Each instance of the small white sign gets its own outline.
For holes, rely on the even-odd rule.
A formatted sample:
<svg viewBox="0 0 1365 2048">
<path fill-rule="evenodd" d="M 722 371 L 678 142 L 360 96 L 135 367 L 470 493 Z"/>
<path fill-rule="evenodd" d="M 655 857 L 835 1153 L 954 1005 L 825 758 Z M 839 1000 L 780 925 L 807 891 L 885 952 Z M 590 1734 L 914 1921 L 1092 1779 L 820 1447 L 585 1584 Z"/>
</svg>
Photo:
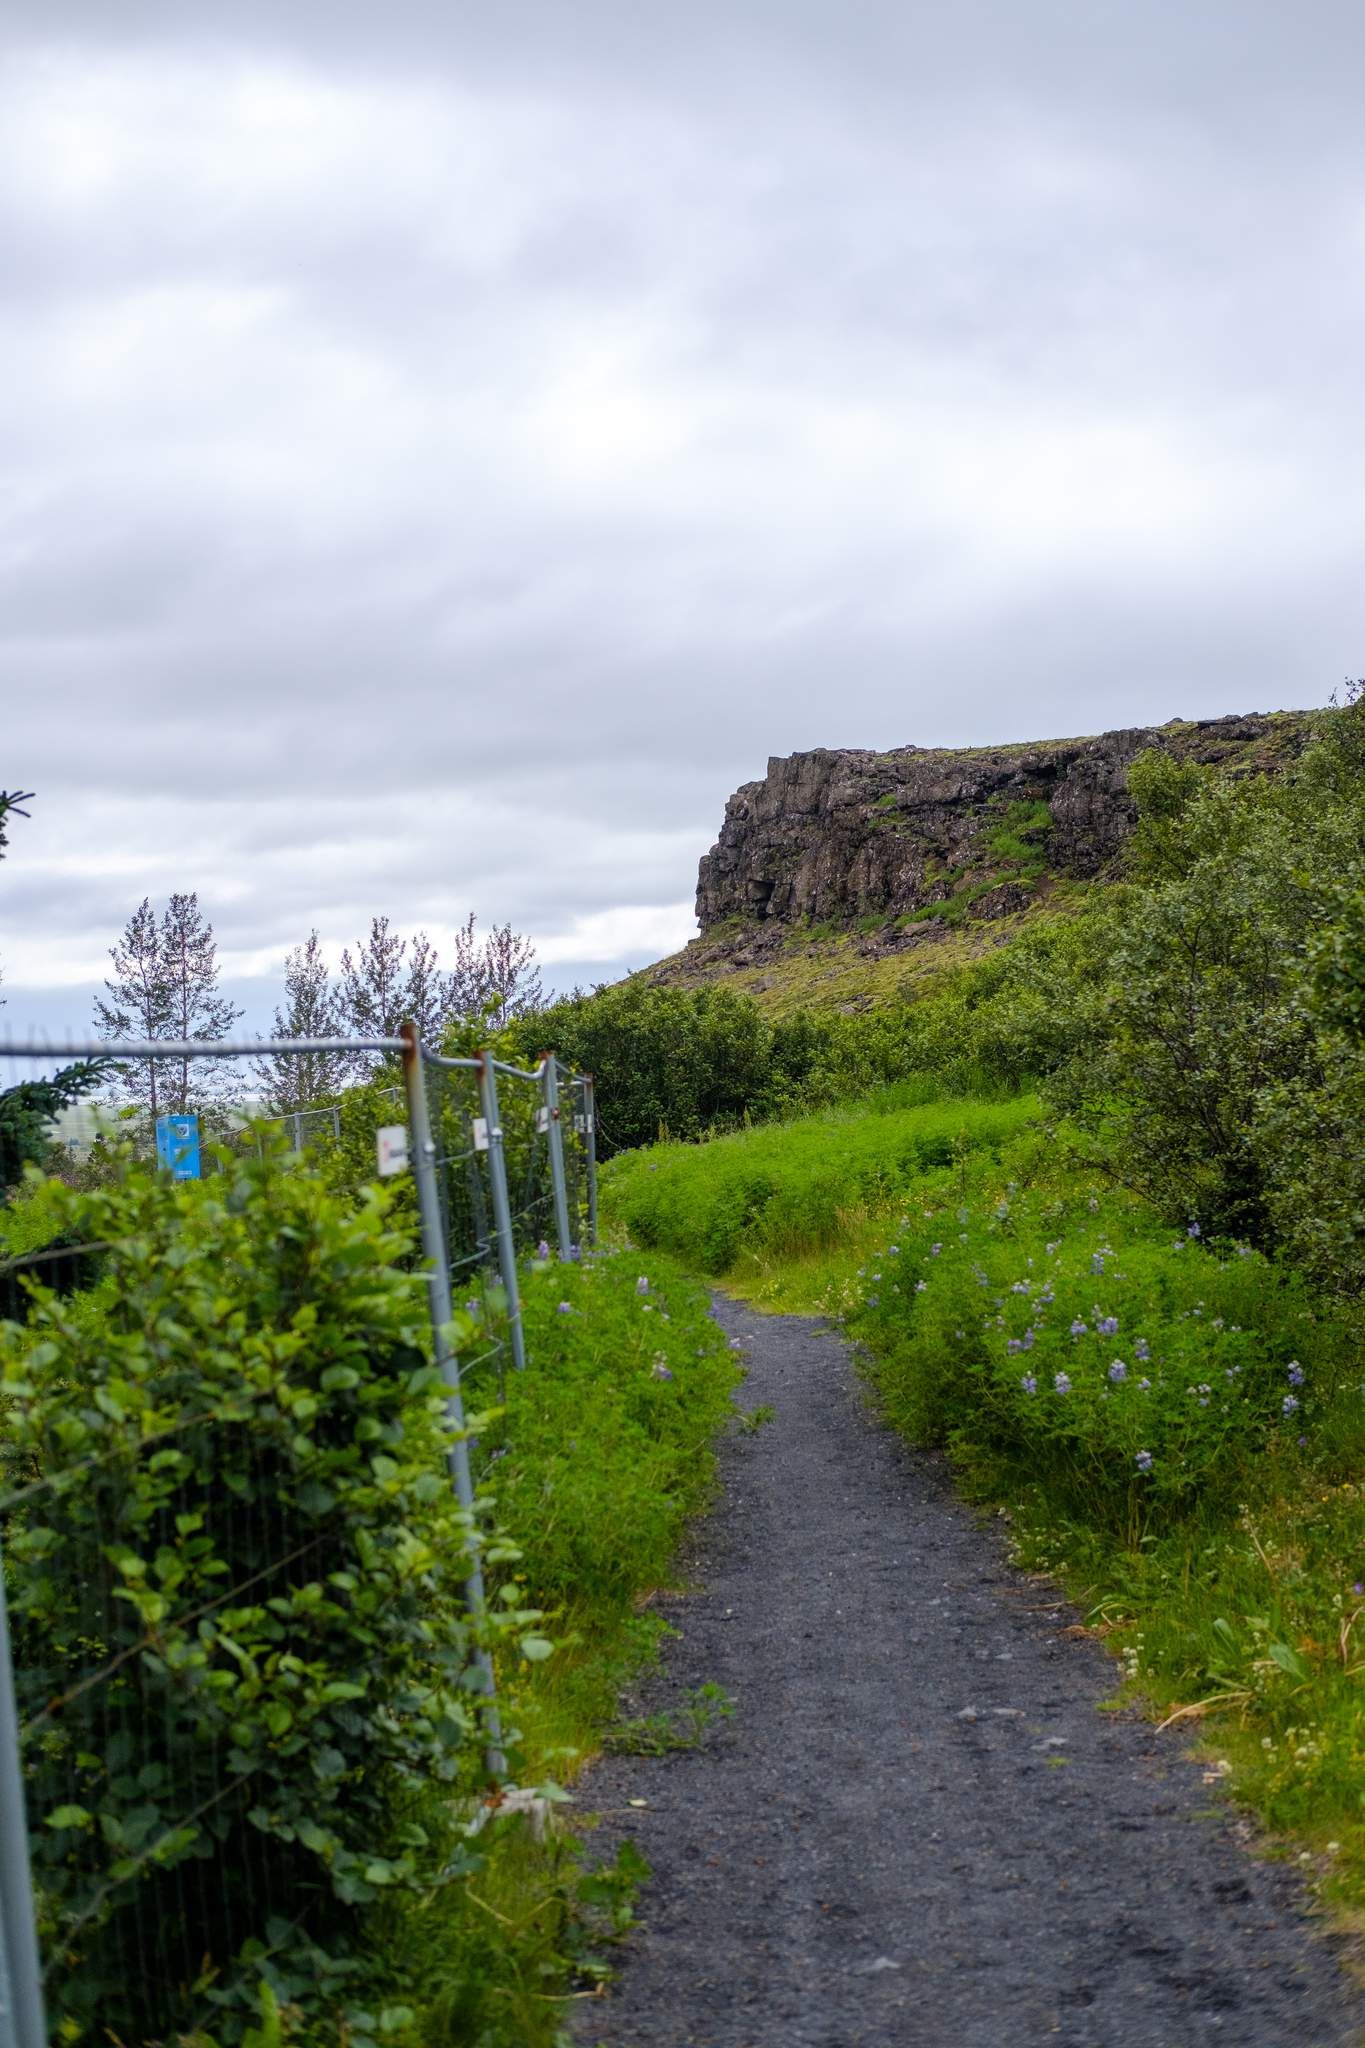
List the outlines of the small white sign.
<svg viewBox="0 0 1365 2048">
<path fill-rule="evenodd" d="M 376 1131 L 377 1167 L 379 1177 L 389 1177 L 404 1171 L 409 1163 L 408 1126 L 399 1124 L 381 1127 Z"/>
<path fill-rule="evenodd" d="M 539 1134 L 548 1131 L 550 1123 L 550 1113 L 548 1107 L 543 1105 L 537 1109 L 536 1118 L 536 1129 Z"/>
<path fill-rule="evenodd" d="M 487 1119 L 483 1117 L 476 1117 L 471 1120 L 471 1127 L 473 1146 L 476 1151 L 483 1152 L 489 1150 L 488 1127 Z"/>
</svg>

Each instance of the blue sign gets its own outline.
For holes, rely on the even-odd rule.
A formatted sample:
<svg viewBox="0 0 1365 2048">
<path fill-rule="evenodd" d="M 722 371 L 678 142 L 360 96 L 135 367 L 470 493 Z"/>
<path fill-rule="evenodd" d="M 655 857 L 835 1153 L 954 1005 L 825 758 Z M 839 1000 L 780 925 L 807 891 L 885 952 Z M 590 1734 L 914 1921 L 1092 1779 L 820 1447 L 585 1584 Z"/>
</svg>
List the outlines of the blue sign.
<svg viewBox="0 0 1365 2048">
<path fill-rule="evenodd" d="M 156 1122 L 157 1163 L 169 1170 L 175 1180 L 184 1180 L 200 1177 L 200 1147 L 198 1117 L 192 1114 L 160 1116 Z"/>
</svg>

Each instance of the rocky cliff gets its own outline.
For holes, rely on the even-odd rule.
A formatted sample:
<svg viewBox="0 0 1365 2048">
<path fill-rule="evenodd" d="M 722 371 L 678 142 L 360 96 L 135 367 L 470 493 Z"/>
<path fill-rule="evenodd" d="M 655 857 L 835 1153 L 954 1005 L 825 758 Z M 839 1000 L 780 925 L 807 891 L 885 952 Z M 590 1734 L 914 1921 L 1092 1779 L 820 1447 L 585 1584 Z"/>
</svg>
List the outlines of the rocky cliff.
<svg viewBox="0 0 1365 2048">
<path fill-rule="evenodd" d="M 1280 712 L 1117 731 L 1094 737 L 975 749 L 822 750 L 770 759 L 764 780 L 745 785 L 729 800 L 718 843 L 701 859 L 696 906 L 704 943 L 721 925 L 865 924 L 868 919 L 913 923 L 999 917 L 1021 909 L 1050 878 L 1090 879 L 1107 872 L 1134 822 L 1126 771 L 1139 752 L 1152 747 L 1233 773 L 1269 772 L 1299 751 L 1307 733 L 1306 713 Z"/>
</svg>

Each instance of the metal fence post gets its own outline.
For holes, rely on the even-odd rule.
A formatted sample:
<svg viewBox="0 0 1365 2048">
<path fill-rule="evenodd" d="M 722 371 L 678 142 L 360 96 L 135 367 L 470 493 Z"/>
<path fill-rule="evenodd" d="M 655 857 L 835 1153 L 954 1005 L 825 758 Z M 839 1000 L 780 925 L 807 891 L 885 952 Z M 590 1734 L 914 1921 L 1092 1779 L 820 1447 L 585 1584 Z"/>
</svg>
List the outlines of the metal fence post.
<svg viewBox="0 0 1365 2048">
<path fill-rule="evenodd" d="M 5 2048 L 46 2048 L 47 2040 L 28 1851 L 25 1797 L 3 1575 L 3 1562 L 0 1558 L 0 2043 Z"/>
<path fill-rule="evenodd" d="M 594 1248 L 597 1242 L 598 1217 L 597 1208 L 597 1173 L 595 1095 L 593 1075 L 585 1074 L 582 1078 L 582 1088 L 588 1212 L 587 1221 L 587 1243 Z"/>
<path fill-rule="evenodd" d="M 481 1110 L 486 1128 L 492 1201 L 502 1283 L 506 1295 L 510 1345 L 514 1368 L 521 1371 L 525 1366 L 524 1332 L 522 1324 L 515 1247 L 507 1185 L 503 1130 L 501 1126 L 496 1073 L 492 1054 L 484 1050 L 477 1055 Z"/>
<path fill-rule="evenodd" d="M 460 1505 L 473 1517 L 475 1499 L 457 1359 L 451 1349 L 448 1331 L 453 1319 L 453 1303 L 435 1163 L 436 1149 L 430 1126 L 421 1047 L 415 1024 L 403 1023 L 403 1059 L 410 1126 L 411 1153 L 422 1229 L 423 1250 L 431 1268 L 428 1276 L 435 1359 L 448 1390 L 447 1415 L 458 1435 L 448 1451 L 448 1461 Z M 490 1775 L 500 1779 L 506 1773 L 491 1660 L 486 1649 L 476 1651 L 476 1667 L 489 1702 L 486 1762 Z M 485 1611 L 485 1596 L 476 1529 L 471 1521 L 468 1540 L 470 1568 L 465 1589 L 469 1612 L 477 1618 Z"/>
<path fill-rule="evenodd" d="M 562 1128 L 558 1086 L 558 1062 L 553 1052 L 545 1054 L 542 1065 L 544 1102 L 547 1113 L 548 1137 L 556 1228 L 561 1260 L 568 1261 L 572 1256 L 573 1244 L 569 1230 Z"/>
</svg>

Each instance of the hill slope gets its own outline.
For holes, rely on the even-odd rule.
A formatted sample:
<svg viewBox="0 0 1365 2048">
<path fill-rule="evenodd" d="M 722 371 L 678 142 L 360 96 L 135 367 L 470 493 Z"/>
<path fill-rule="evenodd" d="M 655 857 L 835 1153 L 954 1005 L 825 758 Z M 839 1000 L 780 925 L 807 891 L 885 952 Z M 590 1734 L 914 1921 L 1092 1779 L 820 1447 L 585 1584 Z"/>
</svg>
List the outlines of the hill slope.
<svg viewBox="0 0 1365 2048">
<path fill-rule="evenodd" d="M 700 862 L 697 897 L 700 938 L 645 973 L 648 981 L 688 985 L 724 977 L 778 1014 L 804 1004 L 859 1008 L 913 994 L 917 982 L 1005 939 L 1026 917 L 1061 912 L 1113 873 L 1136 814 L 1126 787 L 1131 761 L 1150 747 L 1236 775 L 1272 773 L 1299 754 L 1309 734 L 1309 713 L 1278 712 L 1130 729 L 1091 737 L 972 749 L 821 750 L 770 759 L 766 775 L 730 797 L 718 842 Z"/>
</svg>

